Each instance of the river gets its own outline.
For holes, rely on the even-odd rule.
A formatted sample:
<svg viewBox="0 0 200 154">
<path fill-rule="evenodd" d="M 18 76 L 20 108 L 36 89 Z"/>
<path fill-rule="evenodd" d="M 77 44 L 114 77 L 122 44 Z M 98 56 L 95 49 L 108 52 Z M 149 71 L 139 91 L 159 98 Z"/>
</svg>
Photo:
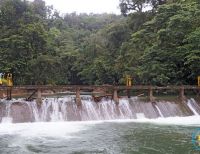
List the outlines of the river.
<svg viewBox="0 0 200 154">
<path fill-rule="evenodd" d="M 200 150 L 195 148 L 200 148 L 196 141 L 197 135 L 200 135 L 200 107 L 198 102 L 193 99 L 188 99 L 186 103 L 181 103 L 162 101 L 158 101 L 153 103 L 149 102 L 142 102 L 137 98 L 125 99 L 121 99 L 118 106 L 111 100 L 103 100 L 98 103 L 93 102 L 90 98 L 82 98 L 82 109 L 77 108 L 76 104 L 73 97 L 68 97 L 64 98 L 48 98 L 44 99 L 42 104 L 39 108 L 35 101 L 31 102 L 27 102 L 19 99 L 10 101 L 0 100 L 0 154 L 88 154 L 200 154 Z M 195 144 L 193 143 L 195 138 Z"/>
<path fill-rule="evenodd" d="M 194 150 L 194 147 L 191 140 L 192 138 L 192 134 L 196 128 L 200 127 L 200 116 L 192 116 L 183 118 L 179 117 L 173 118 L 162 118 L 151 120 L 147 119 L 127 120 L 99 121 L 71 122 L 48 122 L 15 124 L 5 123 L 0 125 L 0 154 L 33 154 L 37 153 L 60 154 L 189 154 L 199 154 L 200 152 Z"/>
</svg>

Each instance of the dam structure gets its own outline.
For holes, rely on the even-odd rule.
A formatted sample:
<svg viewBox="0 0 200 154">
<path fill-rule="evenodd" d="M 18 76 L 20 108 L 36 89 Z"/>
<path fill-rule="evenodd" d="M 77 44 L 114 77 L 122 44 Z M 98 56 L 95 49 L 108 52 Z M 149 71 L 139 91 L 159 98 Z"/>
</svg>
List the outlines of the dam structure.
<svg viewBox="0 0 200 154">
<path fill-rule="evenodd" d="M 200 116 L 200 108 L 199 95 L 200 87 L 196 86 L 169 86 L 165 87 L 149 86 L 112 86 L 108 85 L 102 86 L 89 86 L 70 85 L 66 86 L 12 86 L 14 87 L 1 86 L 0 91 L 2 99 L 0 101 L 0 123 L 15 123 L 38 122 L 76 121 L 113 120 L 119 119 L 152 119 L 172 117 Z M 162 91 L 172 91 L 176 91 L 177 95 L 174 100 L 169 100 L 159 99 L 153 94 Z M 191 92 L 189 91 L 196 92 L 195 98 L 186 96 L 185 93 Z"/>
</svg>

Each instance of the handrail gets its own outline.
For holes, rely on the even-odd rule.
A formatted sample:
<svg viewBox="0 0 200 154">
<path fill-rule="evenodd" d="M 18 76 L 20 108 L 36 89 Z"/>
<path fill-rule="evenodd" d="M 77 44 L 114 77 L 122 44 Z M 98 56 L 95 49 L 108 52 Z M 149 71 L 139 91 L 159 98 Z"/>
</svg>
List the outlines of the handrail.
<svg viewBox="0 0 200 154">
<path fill-rule="evenodd" d="M 186 90 L 195 89 L 200 89 L 200 87 L 195 85 L 188 85 L 176 86 L 172 85 L 166 86 L 158 86 L 142 85 L 126 86 L 122 86 L 104 85 L 23 85 L 19 86 L 11 86 L 13 87 L 7 86 L 0 86 L 0 90 L 6 90 L 8 87 L 13 89 L 26 90 L 34 90 L 38 89 L 45 90 L 49 90 L 54 89 L 54 90 L 58 89 L 75 90 L 78 88 L 81 90 L 94 90 L 99 88 L 106 89 L 127 90 L 125 89 L 134 90 L 146 90 L 150 89 L 157 90 L 175 90 L 182 89 L 182 88 Z"/>
</svg>

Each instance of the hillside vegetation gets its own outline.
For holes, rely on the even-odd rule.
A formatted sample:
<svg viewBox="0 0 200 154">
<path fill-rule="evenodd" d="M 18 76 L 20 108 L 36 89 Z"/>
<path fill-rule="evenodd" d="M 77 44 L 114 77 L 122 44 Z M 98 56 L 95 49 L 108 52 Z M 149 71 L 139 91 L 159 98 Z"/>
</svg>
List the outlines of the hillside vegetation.
<svg viewBox="0 0 200 154">
<path fill-rule="evenodd" d="M 122 15 L 106 14 L 78 14 L 74 13 L 62 15 L 55 11 L 51 6 L 47 6 L 43 0 L 35 0 L 31 2 L 24 0 L 0 0 L 0 72 L 11 72 L 14 76 L 14 84 L 18 85 L 23 84 L 124 84 L 125 75 L 132 75 L 135 84 L 167 85 L 172 84 L 196 84 L 197 76 L 200 75 L 200 4 L 199 0 L 146 0 L 142 1 L 134 0 L 120 0 L 119 5 L 121 9 Z M 149 9 L 144 9 L 147 4 Z"/>
</svg>

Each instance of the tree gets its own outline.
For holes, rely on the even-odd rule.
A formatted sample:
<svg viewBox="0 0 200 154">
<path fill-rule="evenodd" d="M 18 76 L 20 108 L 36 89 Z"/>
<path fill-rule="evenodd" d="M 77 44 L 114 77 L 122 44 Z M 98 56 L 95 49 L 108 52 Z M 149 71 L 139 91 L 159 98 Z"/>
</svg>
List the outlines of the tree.
<svg viewBox="0 0 200 154">
<path fill-rule="evenodd" d="M 180 84 L 194 84 L 197 76 L 200 74 L 200 60 L 199 45 L 200 31 L 199 27 L 200 23 L 200 5 L 198 0 L 190 0 L 186 1 L 182 0 L 123 0 L 120 1 L 121 8 L 128 17 L 124 17 L 120 15 L 106 14 L 79 14 L 73 13 L 62 16 L 50 6 L 46 6 L 45 2 L 41 0 L 35 0 L 31 2 L 20 0 L 0 0 L 0 7 L 0 71 L 14 73 L 14 84 L 124 84 L 124 75 L 128 74 L 134 77 L 134 84 L 152 84 L 157 85 Z M 145 7 L 148 7 L 148 11 Z"/>
<path fill-rule="evenodd" d="M 197 76 L 199 72 L 199 65 L 194 64 L 199 60 L 198 46 L 195 42 L 199 37 L 197 28 L 200 23 L 199 20 L 199 11 L 197 3 L 193 2 L 194 3 L 189 3 L 181 3 L 183 4 L 176 3 L 162 6 L 158 10 L 157 14 L 151 22 L 147 22 L 143 30 L 141 30 L 145 32 L 140 36 L 145 36 L 149 40 L 154 40 L 152 43 L 148 44 L 151 41 L 147 41 L 147 45 L 143 50 L 143 54 L 140 59 L 142 63 L 138 68 L 138 75 L 142 78 L 144 83 L 151 83 L 159 85 L 174 84 L 194 84 Z M 148 38 L 148 32 L 154 38 Z M 153 30 L 149 29 L 149 27 L 153 27 Z M 134 37 L 131 39 L 136 40 L 136 38 Z M 136 37 L 136 34 L 132 35 Z"/>
<path fill-rule="evenodd" d="M 16 78 L 15 79 L 15 83 L 18 84 L 28 83 L 29 81 L 28 77 L 32 75 L 30 70 L 29 61 L 35 58 L 37 58 L 42 54 L 46 54 L 47 30 L 44 23 L 44 14 L 40 13 L 34 13 L 35 5 L 34 3 L 29 3 L 25 1 L 17 0 L 6 0 L 2 2 L 0 8 L 0 20 L 1 18 L 0 27 L 1 34 L 0 39 L 0 53 L 2 58 L 1 69 L 6 72 L 12 72 Z M 40 7 L 38 3 L 37 8 Z"/>
<path fill-rule="evenodd" d="M 119 4 L 121 11 L 121 13 L 126 16 L 128 13 L 133 11 L 134 13 L 134 11 L 138 12 L 142 12 L 146 10 L 144 9 L 148 10 L 150 9 L 154 10 L 160 5 L 161 5 L 165 4 L 167 0 L 120 0 L 120 6 Z"/>
</svg>

